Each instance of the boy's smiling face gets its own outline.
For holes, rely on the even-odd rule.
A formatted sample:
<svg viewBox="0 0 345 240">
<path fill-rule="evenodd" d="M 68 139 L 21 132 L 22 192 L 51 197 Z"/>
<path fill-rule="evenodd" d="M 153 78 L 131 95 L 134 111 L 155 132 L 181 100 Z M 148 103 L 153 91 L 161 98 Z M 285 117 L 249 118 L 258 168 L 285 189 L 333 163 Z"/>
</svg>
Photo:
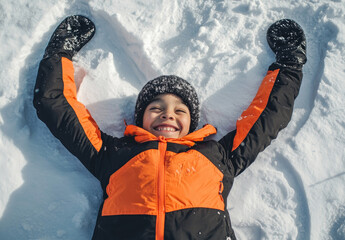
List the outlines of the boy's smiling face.
<svg viewBox="0 0 345 240">
<path fill-rule="evenodd" d="M 143 121 L 143 128 L 156 136 L 163 136 L 167 138 L 180 138 L 186 136 L 189 132 L 191 120 L 190 112 L 188 107 L 184 104 L 180 97 L 172 94 L 161 94 L 156 97 L 146 108 L 144 112 Z"/>
</svg>

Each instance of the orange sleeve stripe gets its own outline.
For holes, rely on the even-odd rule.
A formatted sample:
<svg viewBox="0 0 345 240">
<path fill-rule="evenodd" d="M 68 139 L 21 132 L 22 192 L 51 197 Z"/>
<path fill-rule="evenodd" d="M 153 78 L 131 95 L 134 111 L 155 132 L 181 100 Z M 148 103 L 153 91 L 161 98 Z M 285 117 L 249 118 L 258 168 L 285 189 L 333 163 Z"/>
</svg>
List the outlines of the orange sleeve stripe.
<svg viewBox="0 0 345 240">
<path fill-rule="evenodd" d="M 73 109 L 76 114 L 79 121 L 87 137 L 95 149 L 99 152 L 102 146 L 101 133 L 96 123 L 89 112 L 82 103 L 79 102 L 76 97 L 77 93 L 76 86 L 74 80 L 74 69 L 72 61 L 66 58 L 62 57 L 61 61 L 62 63 L 62 76 L 64 85 L 63 94 L 69 104 Z"/>
<path fill-rule="evenodd" d="M 272 71 L 268 71 L 267 74 L 263 80 L 255 97 L 249 107 L 242 113 L 241 117 L 237 120 L 236 127 L 236 133 L 233 144 L 232 151 L 234 150 L 241 144 L 248 134 L 250 130 L 258 119 L 266 107 L 270 95 L 279 72 L 279 69 Z"/>
</svg>

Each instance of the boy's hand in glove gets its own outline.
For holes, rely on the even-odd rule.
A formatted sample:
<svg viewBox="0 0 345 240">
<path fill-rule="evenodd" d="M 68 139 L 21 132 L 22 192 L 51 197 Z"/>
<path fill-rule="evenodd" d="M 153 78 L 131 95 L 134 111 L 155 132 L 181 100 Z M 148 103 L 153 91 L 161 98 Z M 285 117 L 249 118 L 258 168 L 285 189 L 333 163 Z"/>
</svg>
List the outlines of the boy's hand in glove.
<svg viewBox="0 0 345 240">
<path fill-rule="evenodd" d="M 71 59 L 95 34 L 95 26 L 93 22 L 89 19 L 83 16 L 77 15 L 73 15 L 75 16 L 70 16 L 63 20 L 53 33 L 51 38 L 46 48 L 43 58 L 47 58 L 52 56 L 56 54 L 67 54 L 67 57 Z"/>
<path fill-rule="evenodd" d="M 298 69 L 301 69 L 307 60 L 306 53 L 306 40 L 305 35 L 302 28 L 295 21 L 288 19 L 283 19 L 276 22 L 270 26 L 267 32 L 267 40 L 269 45 L 272 50 L 276 55 L 276 62 L 282 66 L 291 67 Z"/>
</svg>

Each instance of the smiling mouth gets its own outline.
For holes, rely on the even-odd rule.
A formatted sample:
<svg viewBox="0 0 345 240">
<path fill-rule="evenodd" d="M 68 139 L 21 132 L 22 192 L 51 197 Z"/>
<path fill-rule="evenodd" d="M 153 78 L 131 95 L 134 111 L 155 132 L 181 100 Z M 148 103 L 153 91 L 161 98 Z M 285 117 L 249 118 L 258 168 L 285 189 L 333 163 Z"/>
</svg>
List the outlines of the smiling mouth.
<svg viewBox="0 0 345 240">
<path fill-rule="evenodd" d="M 176 132 L 178 129 L 174 128 L 176 127 L 162 126 L 158 126 L 154 128 L 154 130 L 159 131 Z"/>
</svg>

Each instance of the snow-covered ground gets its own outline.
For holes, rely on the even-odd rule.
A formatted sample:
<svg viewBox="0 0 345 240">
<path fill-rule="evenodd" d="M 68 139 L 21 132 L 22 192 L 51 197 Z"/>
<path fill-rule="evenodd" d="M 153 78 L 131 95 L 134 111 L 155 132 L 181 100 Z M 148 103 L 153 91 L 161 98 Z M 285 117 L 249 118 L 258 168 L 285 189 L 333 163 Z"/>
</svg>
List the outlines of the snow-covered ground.
<svg viewBox="0 0 345 240">
<path fill-rule="evenodd" d="M 265 36 L 267 28 L 278 19 L 289 18 L 296 20 L 305 30 L 308 47 L 308 61 L 304 68 L 304 79 L 295 107 L 293 118 L 288 127 L 281 132 L 278 137 L 257 159 L 251 167 L 238 177 L 227 201 L 235 232 L 240 240 L 255 239 L 293 239 L 308 240 L 345 239 L 345 30 L 345 0 L 314 0 L 310 1 L 294 0 L 130 0 L 77 0 L 71 1 L 37 0 L 2 0 L 0 4 L 0 231 L 0 240 L 38 239 L 43 240 L 66 239 L 90 239 L 102 195 L 99 184 L 84 168 L 50 133 L 43 123 L 39 121 L 32 105 L 33 90 L 39 62 L 50 37 L 57 25 L 68 15 L 81 14 L 89 17 L 95 22 L 97 29 L 96 35 L 75 58 L 76 77 L 79 87 L 78 97 L 88 108 L 103 131 L 121 137 L 124 129 L 123 119 L 133 124 L 133 113 L 136 96 L 145 82 L 161 74 L 175 74 L 189 80 L 196 88 L 202 102 L 202 119 L 200 126 L 207 122 L 216 126 L 219 130 L 217 139 L 235 127 L 236 120 L 251 101 L 270 63 L 274 61 L 274 55 L 269 48 Z"/>
</svg>

